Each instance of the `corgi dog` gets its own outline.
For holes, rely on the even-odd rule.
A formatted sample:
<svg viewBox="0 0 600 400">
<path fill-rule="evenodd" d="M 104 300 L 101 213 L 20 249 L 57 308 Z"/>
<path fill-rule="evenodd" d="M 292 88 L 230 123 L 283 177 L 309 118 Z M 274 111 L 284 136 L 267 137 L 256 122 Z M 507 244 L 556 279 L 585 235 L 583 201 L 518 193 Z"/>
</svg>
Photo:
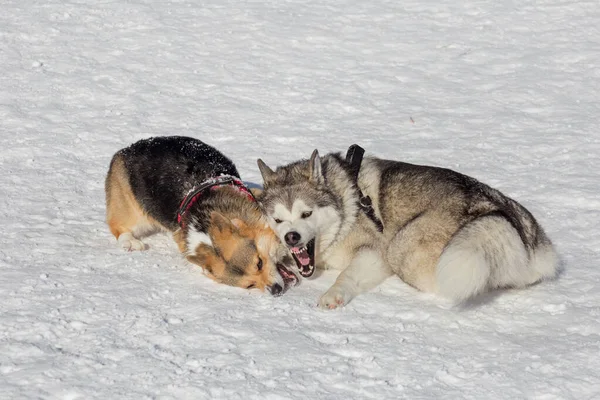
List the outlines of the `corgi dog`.
<svg viewBox="0 0 600 400">
<path fill-rule="evenodd" d="M 282 294 L 289 288 L 298 284 L 300 280 L 294 259 L 269 226 L 267 219 L 252 193 L 241 181 L 237 169 L 232 161 L 216 149 L 192 137 L 169 136 L 141 140 L 117 152 L 112 158 L 105 185 L 108 226 L 122 248 L 129 251 L 146 249 L 141 238 L 160 231 L 170 232 L 187 261 L 202 267 L 207 276 L 220 283 L 243 288 L 265 290 L 276 296 Z"/>
</svg>

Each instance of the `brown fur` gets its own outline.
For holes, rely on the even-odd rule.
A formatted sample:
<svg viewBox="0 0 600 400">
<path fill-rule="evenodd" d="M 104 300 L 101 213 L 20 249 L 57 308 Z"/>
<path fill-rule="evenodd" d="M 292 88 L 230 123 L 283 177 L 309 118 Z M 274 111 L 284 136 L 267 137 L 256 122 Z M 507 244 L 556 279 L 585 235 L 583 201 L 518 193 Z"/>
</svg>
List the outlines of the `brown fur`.
<svg viewBox="0 0 600 400">
<path fill-rule="evenodd" d="M 270 252 L 271 246 L 278 246 L 278 241 L 273 231 L 267 227 L 262 219 L 262 214 L 257 210 L 245 209 L 248 218 L 244 221 L 239 218 L 228 219 L 223 213 L 215 212 L 211 215 L 211 227 L 208 232 L 214 246 L 199 244 L 186 258 L 192 263 L 203 266 L 208 276 L 219 282 L 234 286 L 246 288 L 251 286 L 263 290 L 268 286 L 272 284 L 271 271 L 275 267 L 270 260 Z M 260 257 L 262 261 L 262 267 L 259 271 L 257 266 Z M 190 252 L 191 248 L 185 251 Z"/>
<path fill-rule="evenodd" d="M 165 229 L 155 220 L 144 212 L 132 193 L 127 172 L 122 157 L 117 155 L 112 162 L 106 180 L 105 184 L 107 211 L 107 220 L 111 233 L 118 239 L 121 234 L 129 232 L 133 234 L 161 229 Z"/>
<path fill-rule="evenodd" d="M 186 260 L 202 267 L 210 278 L 221 283 L 244 288 L 256 288 L 263 290 L 274 283 L 273 272 L 276 267 L 270 256 L 272 248 L 279 245 L 276 235 L 266 224 L 262 213 L 258 206 L 239 194 L 235 189 L 225 187 L 219 190 L 221 209 L 215 209 L 211 214 L 211 222 L 208 234 L 214 246 L 200 244 L 194 249 L 188 249 L 188 228 L 179 228 L 171 232 L 180 252 L 187 254 Z M 107 213 L 107 222 L 111 232 L 117 239 L 124 234 L 130 234 L 137 239 L 159 230 L 171 231 L 144 212 L 132 191 L 129 181 L 129 175 L 121 155 L 117 154 L 113 159 L 105 182 Z M 262 269 L 258 270 L 259 259 L 262 260 Z"/>
</svg>

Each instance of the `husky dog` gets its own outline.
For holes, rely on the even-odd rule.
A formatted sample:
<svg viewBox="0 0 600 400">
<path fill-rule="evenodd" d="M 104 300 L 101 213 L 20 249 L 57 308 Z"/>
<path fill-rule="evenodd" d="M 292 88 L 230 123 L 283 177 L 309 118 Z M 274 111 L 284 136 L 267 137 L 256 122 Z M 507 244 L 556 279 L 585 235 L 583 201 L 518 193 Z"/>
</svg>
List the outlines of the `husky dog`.
<svg viewBox="0 0 600 400">
<path fill-rule="evenodd" d="M 239 173 L 232 161 L 216 149 L 194 138 L 175 136 L 143 139 L 119 151 L 113 156 L 105 183 L 108 225 L 120 246 L 127 250 L 145 250 L 145 245 L 139 239 L 157 231 L 171 232 L 181 251 L 189 262 L 200 266 L 211 279 L 228 285 L 251 289 L 267 290 L 273 295 L 280 295 L 290 287 L 298 283 L 297 268 L 287 248 L 278 239 L 274 231 L 270 228 L 262 211 L 247 187 L 239 179 Z"/>
<path fill-rule="evenodd" d="M 346 304 L 354 297 L 373 288 L 393 274 L 397 274 L 404 282 L 422 291 L 436 293 L 458 303 L 485 291 L 500 288 L 522 288 L 557 274 L 557 256 L 551 242 L 530 212 L 517 202 L 475 179 L 451 170 L 374 158 L 365 158 L 353 174 L 353 165 L 336 153 L 320 157 L 316 149 L 310 158 L 279 167 L 274 171 L 259 159 L 258 163 L 264 182 L 264 189 L 259 199 L 268 214 L 271 226 L 292 251 L 304 275 L 309 275 L 314 266 L 342 270 L 334 285 L 320 298 L 319 307 L 336 308 Z M 372 201 L 371 214 L 364 212 L 359 202 L 368 196 Z"/>
</svg>

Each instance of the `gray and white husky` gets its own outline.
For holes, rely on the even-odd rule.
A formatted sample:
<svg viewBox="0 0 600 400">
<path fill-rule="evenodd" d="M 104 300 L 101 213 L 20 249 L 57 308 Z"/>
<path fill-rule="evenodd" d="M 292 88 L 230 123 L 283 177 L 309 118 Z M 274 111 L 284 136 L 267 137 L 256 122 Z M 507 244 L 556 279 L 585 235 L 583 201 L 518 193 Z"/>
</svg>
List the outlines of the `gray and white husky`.
<svg viewBox="0 0 600 400">
<path fill-rule="evenodd" d="M 556 275 L 558 258 L 550 240 L 530 212 L 517 202 L 475 179 L 451 170 L 374 158 L 364 158 L 357 179 L 353 178 L 352 167 L 339 153 L 328 154 L 321 158 L 316 149 L 310 158 L 279 167 L 274 171 L 259 159 L 258 163 L 264 182 L 264 190 L 259 199 L 267 213 L 272 227 L 295 255 L 303 275 L 310 276 L 314 267 L 342 270 L 334 285 L 320 298 L 319 307 L 336 308 L 346 304 L 356 296 L 375 287 L 392 274 L 396 274 L 406 283 L 424 292 L 433 292 L 459 303 L 484 291 L 500 288 L 521 288 Z M 360 206 L 361 192 L 372 200 L 373 216 L 369 217 Z M 382 231 L 378 228 L 377 219 L 384 225 Z"/>
</svg>

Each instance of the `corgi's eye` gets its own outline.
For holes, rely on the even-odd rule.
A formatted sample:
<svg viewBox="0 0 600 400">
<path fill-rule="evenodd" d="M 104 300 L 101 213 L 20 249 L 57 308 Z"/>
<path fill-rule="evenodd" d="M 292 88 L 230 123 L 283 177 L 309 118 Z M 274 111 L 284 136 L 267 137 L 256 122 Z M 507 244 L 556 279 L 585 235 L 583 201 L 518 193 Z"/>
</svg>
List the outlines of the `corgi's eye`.
<svg viewBox="0 0 600 400">
<path fill-rule="evenodd" d="M 255 284 L 251 284 L 245 289 L 251 289 L 255 287 Z"/>
<path fill-rule="evenodd" d="M 259 258 L 257 265 L 258 272 L 259 271 L 261 271 L 263 266 L 263 262 L 262 259 Z"/>
<path fill-rule="evenodd" d="M 279 224 L 284 221 L 281 220 L 276 218 L 274 219 L 275 223 Z"/>
<path fill-rule="evenodd" d="M 301 214 L 301 218 L 303 219 L 308 218 L 312 215 L 312 211 L 306 211 L 308 212 L 304 212 Z"/>
</svg>

